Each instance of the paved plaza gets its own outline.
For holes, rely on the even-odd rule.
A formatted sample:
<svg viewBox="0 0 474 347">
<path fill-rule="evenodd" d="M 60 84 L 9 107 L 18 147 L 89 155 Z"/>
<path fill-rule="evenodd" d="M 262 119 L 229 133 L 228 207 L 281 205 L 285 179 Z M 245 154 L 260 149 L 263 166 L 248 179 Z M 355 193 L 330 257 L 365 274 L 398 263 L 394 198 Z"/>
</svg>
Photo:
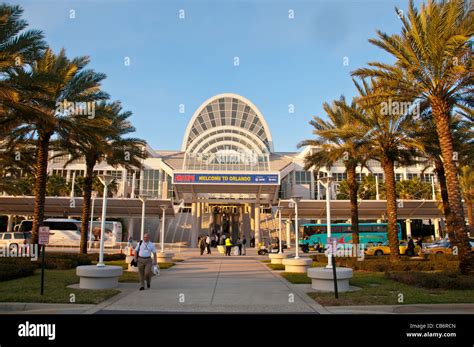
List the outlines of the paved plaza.
<svg viewBox="0 0 474 347">
<path fill-rule="evenodd" d="M 238 256 L 226 257 L 219 255 L 192 256 L 185 261 L 178 263 L 170 269 L 162 271 L 161 275 L 152 279 L 151 289 L 143 291 L 137 291 L 138 284 L 120 284 L 125 291 L 119 298 L 102 306 L 96 313 L 145 312 L 196 312 L 203 313 L 207 312 L 230 313 L 317 313 L 319 305 L 313 303 L 311 299 L 288 283 L 277 274 L 271 272 L 261 261 L 266 258 L 255 256 Z"/>
</svg>

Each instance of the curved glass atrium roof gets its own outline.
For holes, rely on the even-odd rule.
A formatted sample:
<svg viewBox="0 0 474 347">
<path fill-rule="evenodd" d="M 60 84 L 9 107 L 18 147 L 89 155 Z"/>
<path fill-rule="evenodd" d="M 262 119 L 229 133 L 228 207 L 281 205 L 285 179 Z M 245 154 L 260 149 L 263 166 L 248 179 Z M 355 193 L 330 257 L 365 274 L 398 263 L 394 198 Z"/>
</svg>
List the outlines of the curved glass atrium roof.
<svg viewBox="0 0 474 347">
<path fill-rule="evenodd" d="M 193 170 L 214 170 L 239 171 L 243 170 L 260 171 L 268 171 L 269 154 L 272 150 L 272 139 L 267 125 L 260 111 L 248 100 L 236 94 L 222 94 L 213 97 L 202 104 L 195 113 L 189 124 L 184 137 L 182 149 L 185 153 L 184 169 Z"/>
</svg>

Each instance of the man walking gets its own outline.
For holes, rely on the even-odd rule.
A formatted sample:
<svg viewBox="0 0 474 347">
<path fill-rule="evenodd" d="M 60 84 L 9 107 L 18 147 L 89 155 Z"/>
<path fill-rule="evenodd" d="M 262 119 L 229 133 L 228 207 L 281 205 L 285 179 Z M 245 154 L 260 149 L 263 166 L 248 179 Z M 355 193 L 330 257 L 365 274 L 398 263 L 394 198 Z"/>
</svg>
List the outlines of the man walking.
<svg viewBox="0 0 474 347">
<path fill-rule="evenodd" d="M 138 244 L 135 250 L 135 255 L 136 253 L 139 275 L 140 285 L 141 285 L 139 290 L 144 290 L 145 279 L 147 283 L 147 288 L 150 288 L 151 283 L 152 269 L 152 265 L 157 265 L 157 258 L 156 249 L 153 243 L 149 241 L 149 234 L 145 233 L 142 239 Z M 152 261 L 151 256 L 153 252 L 154 261 Z"/>
<path fill-rule="evenodd" d="M 247 241 L 245 235 L 243 235 L 242 244 L 242 255 L 246 255 L 246 245 Z"/>
</svg>

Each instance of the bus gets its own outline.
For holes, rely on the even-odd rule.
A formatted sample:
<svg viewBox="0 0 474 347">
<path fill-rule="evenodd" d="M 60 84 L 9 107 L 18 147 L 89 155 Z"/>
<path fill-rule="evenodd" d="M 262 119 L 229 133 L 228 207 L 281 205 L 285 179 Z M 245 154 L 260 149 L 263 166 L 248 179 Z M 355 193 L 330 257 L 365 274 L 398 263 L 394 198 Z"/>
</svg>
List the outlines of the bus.
<svg viewBox="0 0 474 347">
<path fill-rule="evenodd" d="M 368 247 L 381 244 L 387 241 L 388 223 L 359 223 L 359 243 L 364 244 Z M 303 240 L 300 240 L 300 246 L 306 246 L 313 247 L 318 244 L 326 245 L 327 241 L 327 225 L 325 224 L 303 224 L 300 228 L 300 235 L 303 234 Z M 331 225 L 331 237 L 336 238 L 339 243 L 352 243 L 352 235 L 351 224 L 347 223 L 335 223 Z M 397 222 L 398 236 L 399 241 L 402 237 L 402 231 L 401 224 Z"/>
</svg>

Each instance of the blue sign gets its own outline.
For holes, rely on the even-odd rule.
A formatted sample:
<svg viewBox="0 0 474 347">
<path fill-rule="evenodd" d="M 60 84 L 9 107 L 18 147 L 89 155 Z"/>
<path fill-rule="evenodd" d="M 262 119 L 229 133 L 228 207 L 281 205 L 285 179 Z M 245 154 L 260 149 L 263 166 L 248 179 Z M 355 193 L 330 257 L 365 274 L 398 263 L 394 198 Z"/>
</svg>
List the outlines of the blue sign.
<svg viewBox="0 0 474 347">
<path fill-rule="evenodd" d="M 279 174 L 206 174 L 184 173 L 174 173 L 173 178 L 173 184 L 239 184 L 258 184 L 279 185 Z"/>
</svg>

